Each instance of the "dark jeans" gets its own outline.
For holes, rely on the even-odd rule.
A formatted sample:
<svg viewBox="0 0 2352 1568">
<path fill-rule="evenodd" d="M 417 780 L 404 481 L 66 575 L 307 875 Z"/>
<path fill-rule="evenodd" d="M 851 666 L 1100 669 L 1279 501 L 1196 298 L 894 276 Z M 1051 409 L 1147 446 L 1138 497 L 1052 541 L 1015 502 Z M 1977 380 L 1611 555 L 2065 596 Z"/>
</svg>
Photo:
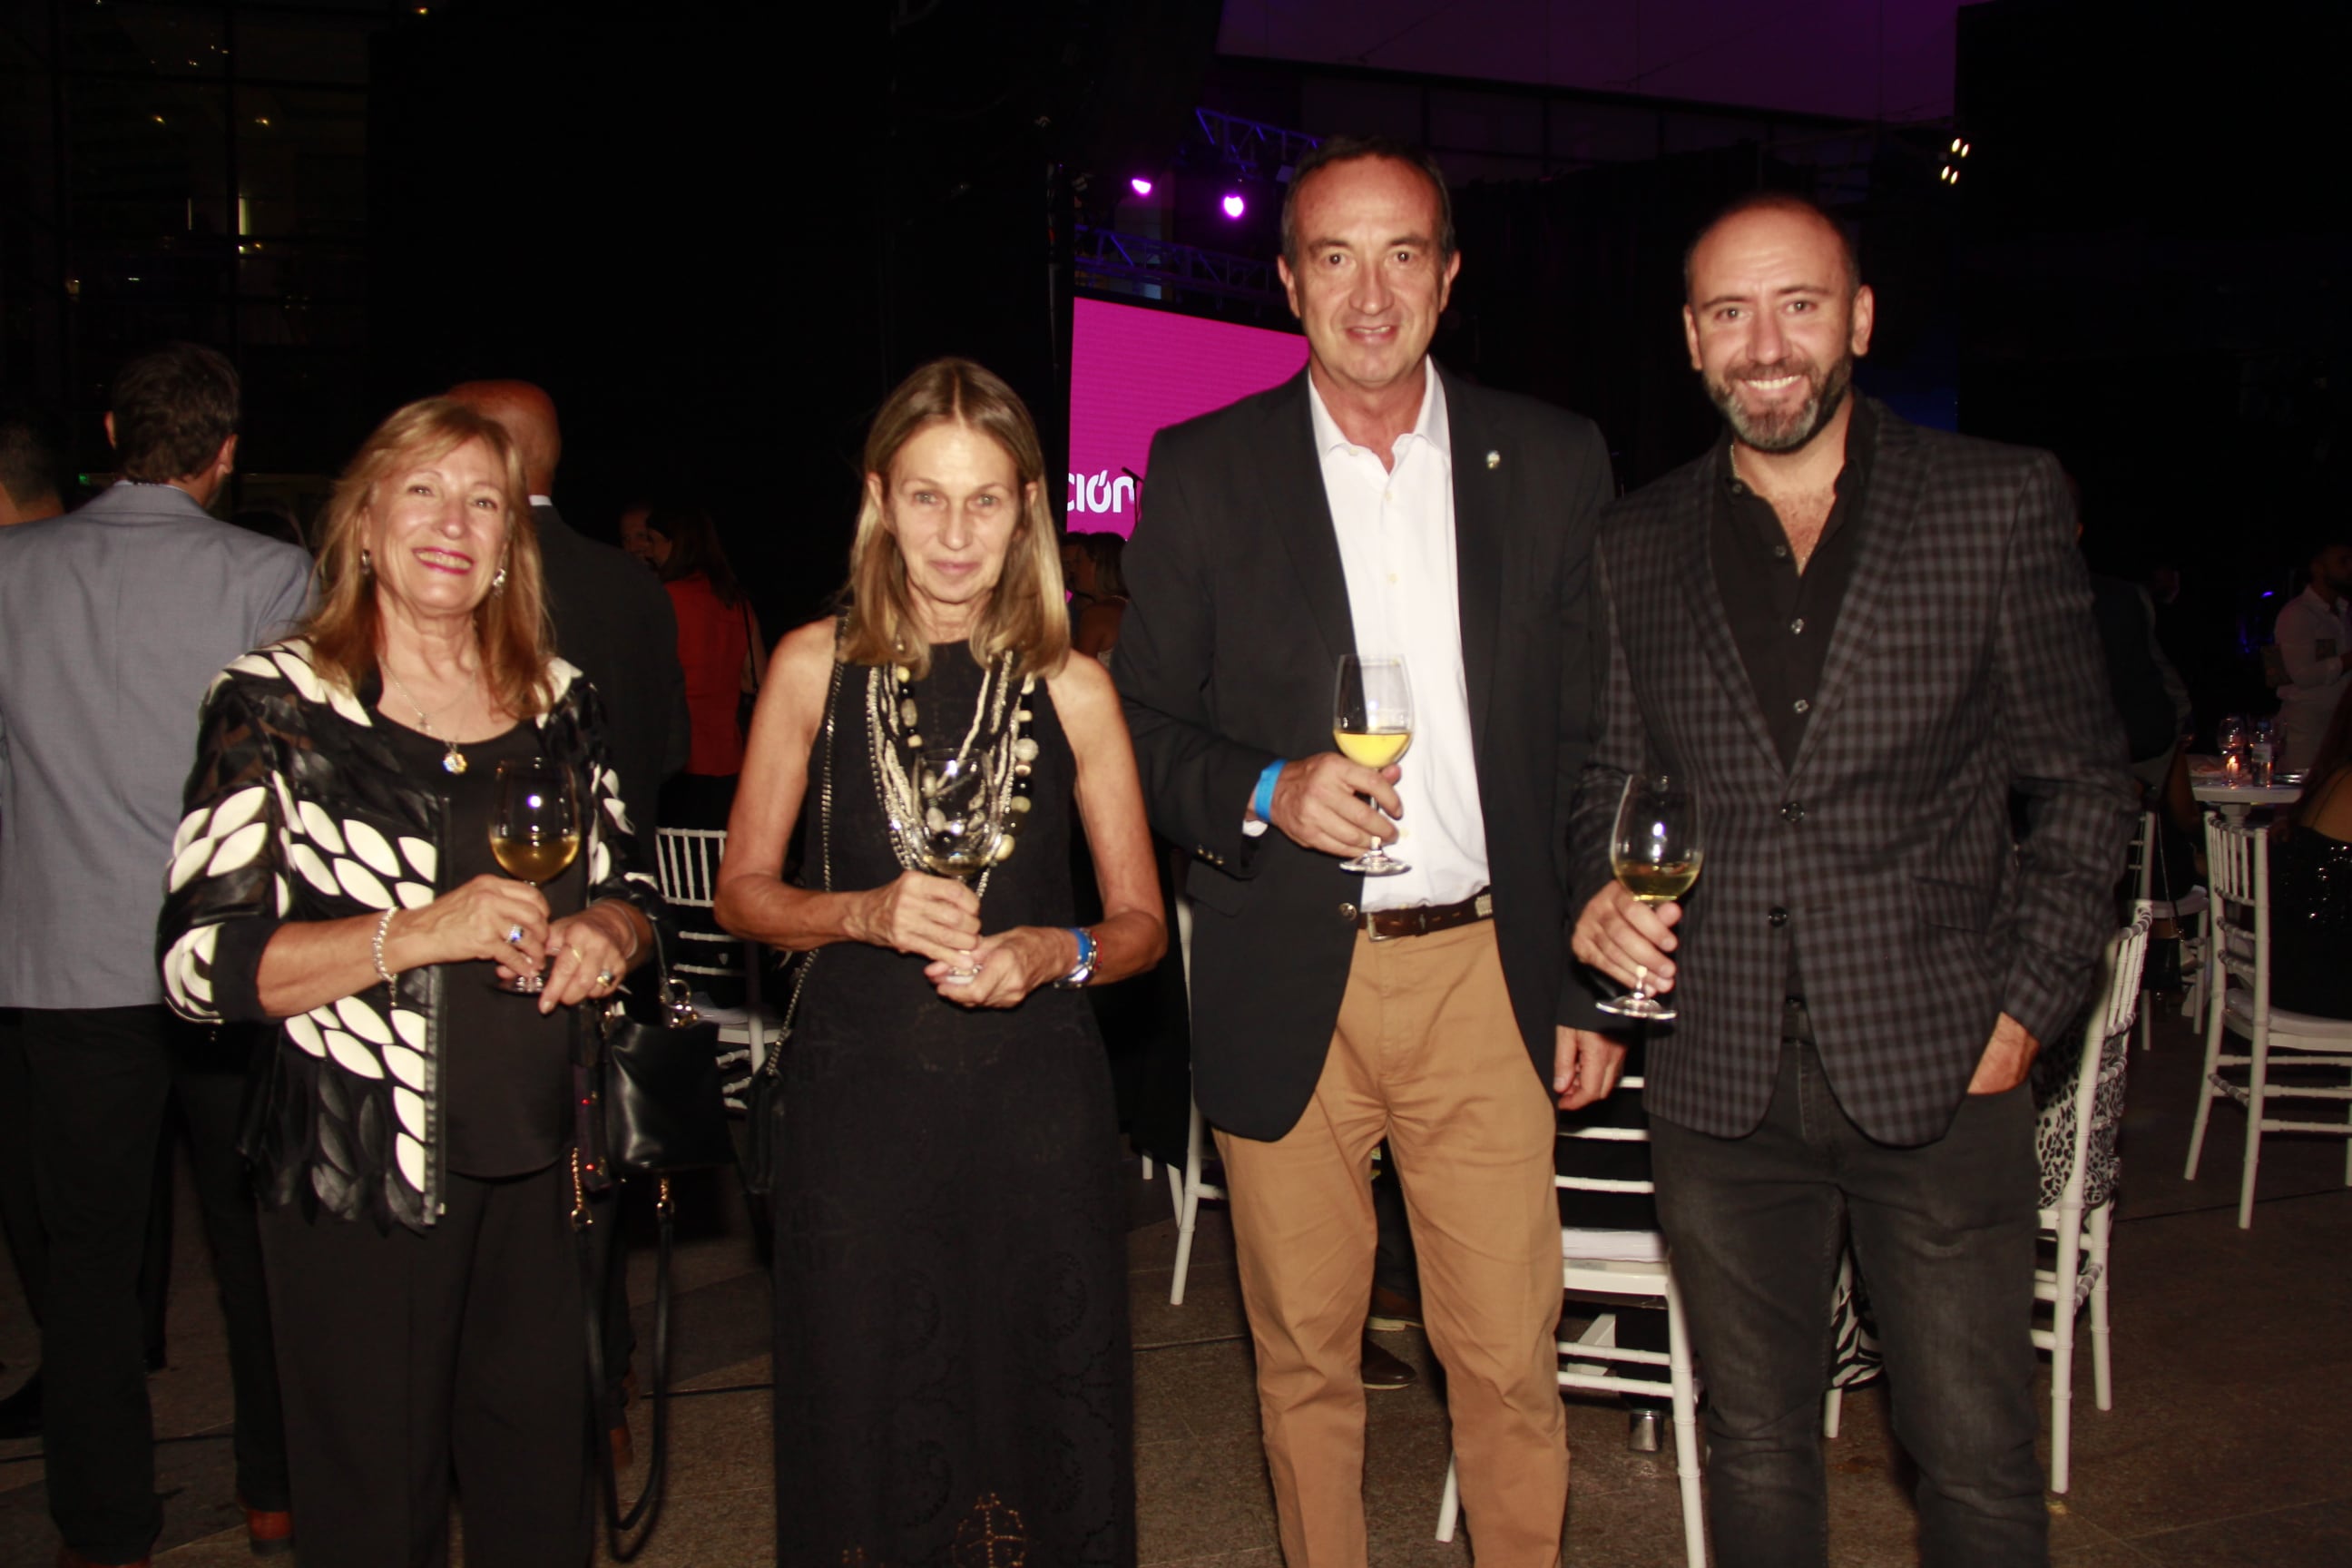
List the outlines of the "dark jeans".
<svg viewBox="0 0 2352 1568">
<path fill-rule="evenodd" d="M 1655 1119 L 1651 1126 L 1658 1205 L 1708 1393 L 1708 1521 L 1717 1568 L 1813 1568 L 1826 1562 L 1826 1510 L 1821 1423 L 1831 1354 L 1831 1305 L 1841 1246 L 1848 1230 L 1877 1313 L 1897 1436 L 1916 1464 L 1924 1568 L 2041 1568 L 2047 1563 L 2047 1517 L 2035 1452 L 2034 1356 L 2030 1339 L 2037 1194 L 2031 1091 L 1966 1099 L 1944 1138 L 1921 1147 L 1894 1148 L 1870 1141 L 1841 1111 L 1810 1043 L 1786 1041 L 1774 1098 L 1761 1125 L 1742 1139 L 1717 1139 Z"/>
<path fill-rule="evenodd" d="M 101 1562 L 130 1562 L 145 1554 L 161 1526 L 144 1361 L 147 1315 L 139 1294 L 167 1106 L 175 1096 L 190 1132 L 193 1162 L 227 1329 L 236 1413 L 235 1449 L 239 1490 L 252 1507 L 281 1510 L 289 1504 L 284 1441 L 254 1204 L 236 1142 L 247 1058 L 238 1037 L 184 1026 L 160 1006 L 23 1011 L 19 1034 L 47 1276 L 42 1301 L 45 1450 L 51 1515 L 68 1545 Z"/>
<path fill-rule="evenodd" d="M 569 1163 L 562 1163 L 534 1175 L 489 1181 L 448 1174 L 443 1211 L 427 1232 L 305 1214 L 301 1204 L 267 1212 L 261 1220 L 285 1389 L 301 1563 L 318 1568 L 446 1568 L 452 1474 L 461 1504 L 467 1561 L 500 1568 L 584 1568 L 591 1550 L 588 1410 L 580 1263 L 569 1221 Z"/>
</svg>

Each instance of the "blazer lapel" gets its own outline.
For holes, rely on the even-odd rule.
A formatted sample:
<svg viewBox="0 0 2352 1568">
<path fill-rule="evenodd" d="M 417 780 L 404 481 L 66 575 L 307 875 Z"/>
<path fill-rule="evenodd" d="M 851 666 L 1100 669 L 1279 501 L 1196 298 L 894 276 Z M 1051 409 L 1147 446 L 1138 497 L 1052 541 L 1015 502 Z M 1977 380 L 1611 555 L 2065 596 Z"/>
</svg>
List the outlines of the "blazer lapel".
<svg viewBox="0 0 2352 1568">
<path fill-rule="evenodd" d="M 1729 626 L 1728 616 L 1711 558 L 1711 487 L 1718 479 L 1717 466 L 1712 460 L 1694 468 L 1685 493 L 1675 500 L 1671 525 L 1677 534 L 1672 547 L 1676 558 L 1674 573 L 1691 600 L 1694 624 L 1706 660 L 1727 689 L 1752 737 L 1778 772 L 1781 762 Z"/>
<path fill-rule="evenodd" d="M 1909 426 L 1880 407 L 1878 446 L 1872 467 L 1866 498 L 1867 525 L 1861 554 L 1840 611 L 1814 703 L 1814 712 L 1790 772 L 1792 778 L 1801 773 L 1821 742 L 1822 732 L 1832 722 L 1859 665 L 1912 531 L 1925 486 L 1927 459 Z"/>
<path fill-rule="evenodd" d="M 1262 478 L 1276 532 L 1281 537 L 1303 588 L 1312 616 L 1335 667 L 1339 656 L 1356 651 L 1347 584 L 1315 439 L 1305 371 L 1285 387 L 1286 395 L 1269 401 L 1266 414 L 1275 427 L 1263 446 L 1267 465 Z"/>
<path fill-rule="evenodd" d="M 1489 444 L 1490 436 L 1475 393 L 1440 370 L 1439 378 L 1446 398 L 1454 517 L 1458 615 L 1475 753 L 1483 755 L 1488 708 L 1494 683 L 1503 577 L 1503 512 L 1515 455 Z M 1501 459 L 1490 468 L 1489 452 Z"/>
</svg>

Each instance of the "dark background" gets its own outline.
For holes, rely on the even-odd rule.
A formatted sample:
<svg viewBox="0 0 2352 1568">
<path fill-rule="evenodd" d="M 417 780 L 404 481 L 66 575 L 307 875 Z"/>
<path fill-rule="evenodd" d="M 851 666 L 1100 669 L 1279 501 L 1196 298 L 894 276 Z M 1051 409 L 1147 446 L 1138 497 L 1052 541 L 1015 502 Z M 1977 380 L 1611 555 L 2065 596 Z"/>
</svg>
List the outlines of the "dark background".
<svg viewBox="0 0 2352 1568">
<path fill-rule="evenodd" d="M 1685 460 L 1714 433 L 1679 341 L 1679 256 L 1693 228 L 1726 199 L 1766 184 L 1813 191 L 1854 228 L 1880 313 L 1864 383 L 1916 418 L 2055 449 L 2084 485 L 2087 553 L 2118 575 L 2180 567 L 2201 700 L 2243 702 L 2252 649 L 2314 533 L 2345 531 L 2346 182 L 2335 150 L 2347 7 L 2308 0 L 2251 8 L 2000 0 L 1960 11 L 1953 121 L 1895 125 L 1217 55 L 1215 4 L 893 0 L 824 7 L 739 5 L 0 0 L 0 390 L 58 411 L 83 471 L 107 466 L 96 417 L 121 359 L 172 335 L 227 346 L 248 378 L 246 490 L 312 496 L 384 411 L 467 375 L 522 375 L 551 389 L 567 425 L 558 499 L 576 524 L 606 537 L 628 500 L 683 497 L 710 505 L 773 633 L 814 611 L 842 575 L 866 419 L 899 374 L 942 352 L 980 357 L 1024 391 L 1060 464 L 1070 293 L 1105 282 L 1071 258 L 1084 225 L 1264 258 L 1274 250 L 1279 171 L 1222 163 L 1192 119 L 1195 104 L 1318 135 L 1380 129 L 1433 141 L 1454 173 L 1466 265 L 1437 348 L 1453 368 L 1598 417 L 1630 487 Z M 1474 89 L 1497 117 L 1541 114 L 1540 153 L 1514 161 L 1464 143 L 1445 108 Z M 1286 325 L 1278 299 L 1162 289 L 1162 306 Z M 1150 209 L 1121 198 L 1134 170 L 1164 181 Z M 1972 144 L 1957 186 L 1937 177 L 1953 135 Z M 1223 188 L 1250 195 L 1244 223 L 1214 214 Z"/>
</svg>

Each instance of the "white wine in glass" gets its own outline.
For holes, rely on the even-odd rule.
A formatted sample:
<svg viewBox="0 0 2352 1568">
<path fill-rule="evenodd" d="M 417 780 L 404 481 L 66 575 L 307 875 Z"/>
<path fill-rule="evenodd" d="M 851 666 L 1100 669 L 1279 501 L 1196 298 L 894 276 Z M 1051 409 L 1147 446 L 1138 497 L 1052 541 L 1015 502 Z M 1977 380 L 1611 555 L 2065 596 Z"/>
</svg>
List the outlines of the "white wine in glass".
<svg viewBox="0 0 2352 1568">
<path fill-rule="evenodd" d="M 511 877 L 542 885 L 562 874 L 577 858 L 581 837 L 577 792 L 571 770 L 542 757 L 500 762 L 490 829 L 492 857 Z M 536 994 L 545 988 L 543 973 L 499 982 L 499 988 L 520 994 Z"/>
<path fill-rule="evenodd" d="M 1678 778 L 1663 774 L 1633 774 L 1625 783 L 1611 839 L 1612 870 L 1619 883 L 1645 906 L 1671 902 L 1686 894 L 1700 875 L 1704 856 L 1696 799 Z M 1632 1019 L 1660 1021 L 1674 1019 L 1676 1012 L 1650 995 L 1646 968 L 1637 969 L 1635 991 L 1629 995 L 1601 1000 L 1601 1010 Z"/>
<path fill-rule="evenodd" d="M 1404 660 L 1400 657 L 1347 654 L 1339 658 L 1335 685 L 1333 734 L 1338 750 L 1351 761 L 1376 769 L 1394 764 L 1408 751 L 1412 736 L 1412 696 Z M 1340 869 L 1370 876 L 1393 875 L 1410 869 L 1409 866 L 1388 856 L 1377 844 L 1364 855 L 1341 863 Z"/>
</svg>

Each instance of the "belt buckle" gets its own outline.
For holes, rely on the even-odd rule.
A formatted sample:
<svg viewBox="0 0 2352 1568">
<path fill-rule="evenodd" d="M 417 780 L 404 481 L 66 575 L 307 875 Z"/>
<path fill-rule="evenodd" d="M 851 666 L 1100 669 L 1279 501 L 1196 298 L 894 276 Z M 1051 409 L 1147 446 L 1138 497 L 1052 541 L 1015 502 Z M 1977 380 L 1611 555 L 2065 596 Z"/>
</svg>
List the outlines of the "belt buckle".
<svg viewBox="0 0 2352 1568">
<path fill-rule="evenodd" d="M 1400 931 L 1386 931 L 1381 927 L 1383 918 L 1401 912 L 1391 910 L 1365 910 L 1363 917 L 1363 923 L 1370 941 L 1376 943 L 1391 941 L 1410 933 Z"/>
</svg>

